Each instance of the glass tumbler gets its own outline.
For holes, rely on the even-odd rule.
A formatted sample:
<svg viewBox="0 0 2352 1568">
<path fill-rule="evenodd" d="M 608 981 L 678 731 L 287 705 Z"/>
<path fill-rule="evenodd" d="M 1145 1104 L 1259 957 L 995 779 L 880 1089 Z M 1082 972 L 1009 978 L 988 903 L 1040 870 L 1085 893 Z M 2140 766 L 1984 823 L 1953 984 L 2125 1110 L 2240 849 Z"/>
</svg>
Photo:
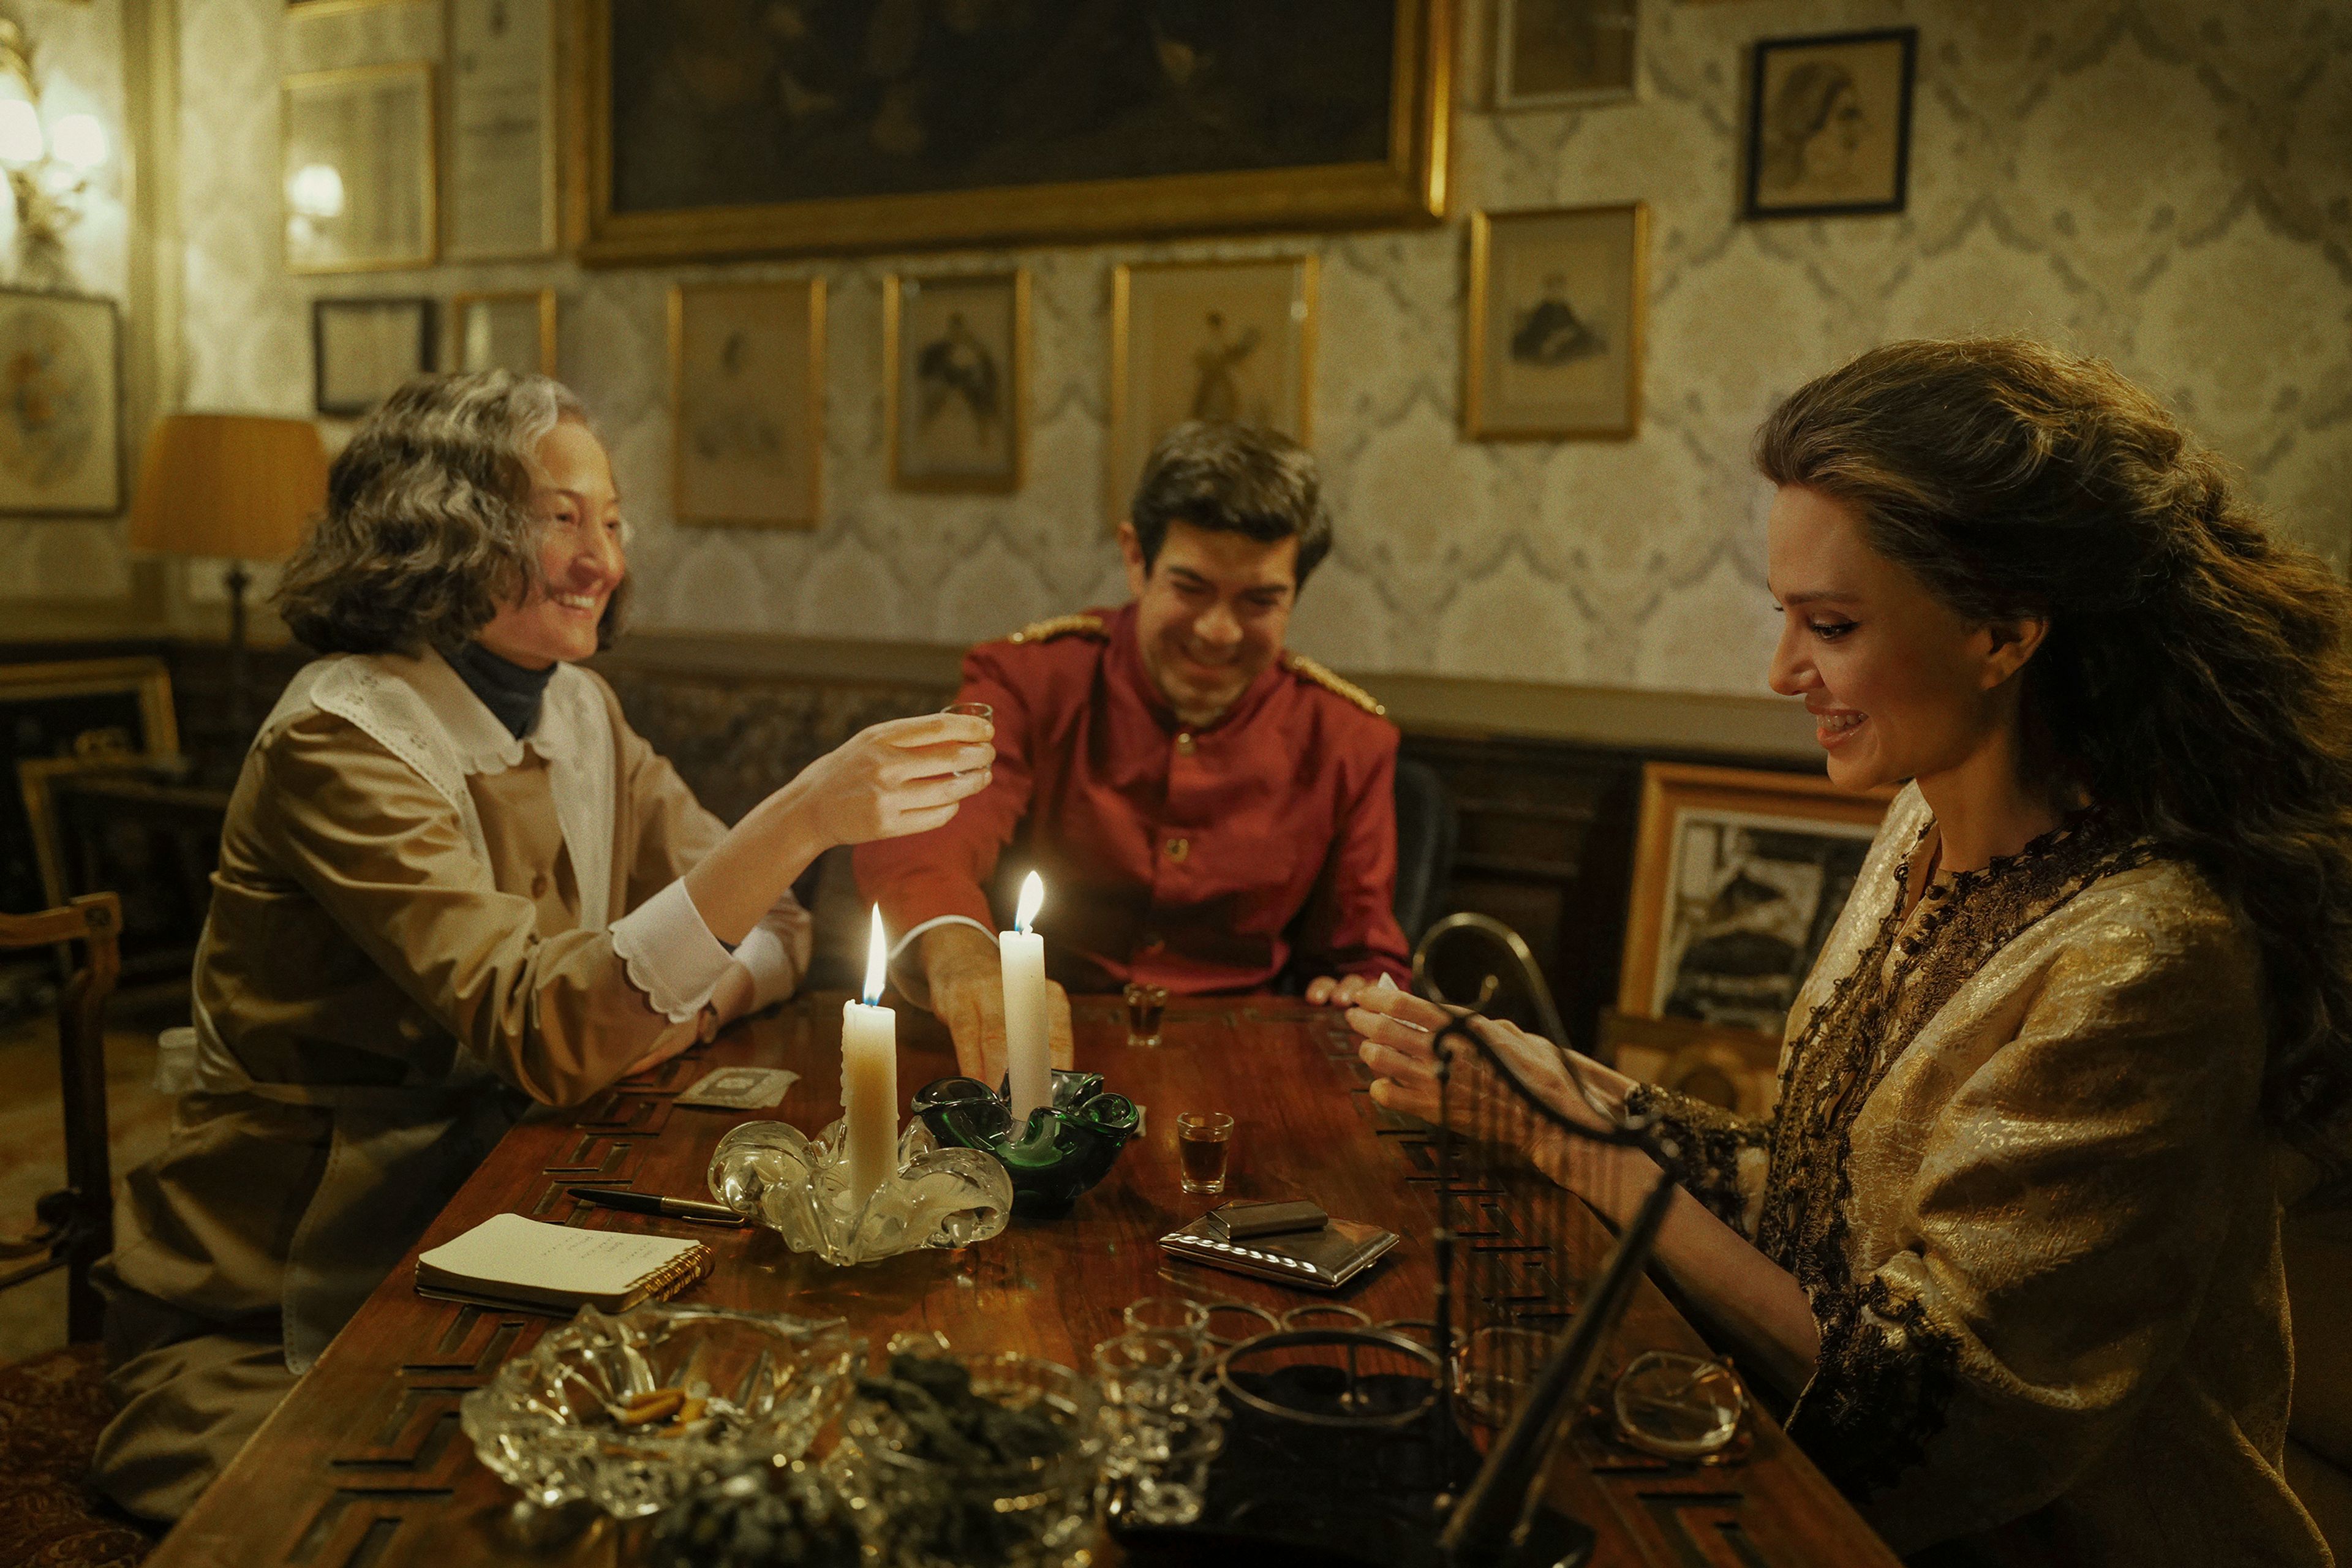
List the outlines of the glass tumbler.
<svg viewBox="0 0 2352 1568">
<path fill-rule="evenodd" d="M 1177 1117 L 1182 1191 L 1188 1194 L 1215 1195 L 1225 1192 L 1234 1121 L 1231 1115 L 1219 1112 L 1185 1112 Z"/>
<path fill-rule="evenodd" d="M 1129 983 L 1124 992 L 1129 1026 L 1129 1044 L 1132 1047 L 1156 1049 L 1161 1043 L 1161 1022 L 1170 994 L 1165 987 L 1139 983 Z"/>
</svg>

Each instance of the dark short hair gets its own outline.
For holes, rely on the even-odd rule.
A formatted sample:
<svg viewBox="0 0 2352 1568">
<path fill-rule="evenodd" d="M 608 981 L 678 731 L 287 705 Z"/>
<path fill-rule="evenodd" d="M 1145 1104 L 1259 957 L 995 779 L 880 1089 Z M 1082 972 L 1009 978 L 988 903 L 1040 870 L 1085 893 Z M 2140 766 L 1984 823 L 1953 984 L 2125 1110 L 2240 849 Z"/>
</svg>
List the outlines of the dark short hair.
<svg viewBox="0 0 2352 1568">
<path fill-rule="evenodd" d="M 1238 424 L 1191 420 L 1170 430 L 1150 452 L 1129 512 L 1149 572 L 1172 522 L 1181 521 L 1207 531 L 1236 532 L 1269 545 L 1295 536 L 1298 542 L 1296 577 L 1300 587 L 1331 548 L 1332 528 L 1314 458 L 1303 447 L 1276 431 Z"/>
<path fill-rule="evenodd" d="M 419 654 L 426 647 L 451 649 L 471 640 L 501 607 L 539 584 L 542 521 L 530 510 L 530 460 L 539 442 L 562 420 L 591 423 L 578 397 L 551 378 L 493 371 L 415 378 L 394 392 L 361 426 L 330 469 L 327 506 L 281 576 L 274 604 L 297 640 L 320 652 Z M 628 583 L 625 577 L 609 600 L 599 627 L 600 647 L 610 647 L 625 614 Z"/>
</svg>

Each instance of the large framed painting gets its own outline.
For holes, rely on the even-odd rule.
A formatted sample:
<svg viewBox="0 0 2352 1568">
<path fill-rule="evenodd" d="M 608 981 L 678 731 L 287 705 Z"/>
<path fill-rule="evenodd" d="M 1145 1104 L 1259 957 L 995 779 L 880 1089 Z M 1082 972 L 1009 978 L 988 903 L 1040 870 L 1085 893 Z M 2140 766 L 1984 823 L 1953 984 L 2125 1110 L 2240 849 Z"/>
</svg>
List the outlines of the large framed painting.
<svg viewBox="0 0 2352 1568">
<path fill-rule="evenodd" d="M 573 177 L 583 205 L 583 258 L 596 263 L 1103 238 L 1156 233 L 1437 222 L 1445 214 L 1454 0 L 1284 0 L 1283 4 L 1142 5 L 1131 0 L 1052 0 L 934 5 L 855 0 L 586 0 Z"/>
<path fill-rule="evenodd" d="M 0 516 L 114 516 L 123 508 L 123 471 L 119 310 L 110 299 L 0 289 L 0 380 L 5 380 L 5 396 L 0 396 Z"/>
<path fill-rule="evenodd" d="M 280 189 L 284 205 L 284 260 L 289 273 L 313 274 L 417 268 L 432 264 L 437 249 L 434 70 L 430 62 L 415 61 L 300 74 L 287 79 L 283 86 Z"/>
<path fill-rule="evenodd" d="M 1617 1010 L 1631 1017 L 1677 1019 L 1780 1036 L 1798 991 L 1847 900 L 1894 791 L 1851 795 L 1819 774 L 1650 763 L 1645 764 L 1632 894 Z"/>
<path fill-rule="evenodd" d="M 1174 426 L 1194 419 L 1258 425 L 1309 444 L 1318 277 L 1315 257 L 1305 256 L 1229 261 L 1194 261 L 1121 265 L 1114 274 L 1108 515 L 1113 524 L 1124 520 L 1150 449 Z"/>
<path fill-rule="evenodd" d="M 1639 204 L 1474 216 L 1471 235 L 1470 286 L 1465 337 L 1465 434 L 1481 439 L 1628 438 L 1638 433 L 1646 287 L 1647 205 Z"/>
<path fill-rule="evenodd" d="M 679 523 L 798 529 L 814 528 L 819 518 L 825 322 L 824 279 L 676 285 L 670 295 L 674 509 Z"/>
<path fill-rule="evenodd" d="M 1028 397 L 1029 279 L 1025 268 L 995 273 L 888 277 L 884 283 L 886 401 L 892 483 L 914 490 L 1009 492 L 1021 486 Z"/>
<path fill-rule="evenodd" d="M 1755 45 L 1752 65 L 1744 214 L 1750 219 L 1901 212 L 1906 205 L 1917 29 L 1899 27 L 1856 33 L 1765 40 Z"/>
</svg>

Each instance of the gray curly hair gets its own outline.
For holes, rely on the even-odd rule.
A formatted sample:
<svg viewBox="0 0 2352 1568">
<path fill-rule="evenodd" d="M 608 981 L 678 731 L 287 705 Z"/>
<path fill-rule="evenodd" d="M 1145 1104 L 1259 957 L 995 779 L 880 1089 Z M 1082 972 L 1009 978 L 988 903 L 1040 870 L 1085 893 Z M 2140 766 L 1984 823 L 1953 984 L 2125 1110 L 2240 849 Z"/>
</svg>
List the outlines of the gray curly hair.
<svg viewBox="0 0 2352 1568">
<path fill-rule="evenodd" d="M 580 398 L 550 377 L 492 371 L 415 378 L 398 388 L 363 422 L 331 468 L 325 510 L 282 574 L 272 602 L 296 638 L 319 652 L 406 653 L 458 647 L 472 639 L 501 607 L 539 585 L 541 521 L 530 508 L 531 457 L 540 441 L 563 419 L 593 426 Z M 599 647 L 610 647 L 620 627 L 628 587 L 625 577 L 608 603 L 599 628 Z"/>
</svg>

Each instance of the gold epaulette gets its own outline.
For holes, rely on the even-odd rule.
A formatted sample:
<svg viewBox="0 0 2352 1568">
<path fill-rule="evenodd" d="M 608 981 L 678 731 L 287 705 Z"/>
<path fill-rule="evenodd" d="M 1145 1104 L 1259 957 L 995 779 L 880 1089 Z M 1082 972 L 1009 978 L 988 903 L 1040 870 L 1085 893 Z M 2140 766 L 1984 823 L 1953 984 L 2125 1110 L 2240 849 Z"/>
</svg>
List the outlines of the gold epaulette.
<svg viewBox="0 0 2352 1568">
<path fill-rule="evenodd" d="M 1034 623 L 1012 634 L 1006 640 L 1014 644 L 1042 643 L 1070 635 L 1084 635 L 1098 638 L 1108 637 L 1107 628 L 1099 616 L 1080 613 L 1052 617 Z"/>
<path fill-rule="evenodd" d="M 1338 675 L 1311 658 L 1293 652 L 1286 652 L 1285 656 L 1286 667 L 1299 676 L 1328 690 L 1377 717 L 1385 717 L 1385 707 L 1363 689 Z"/>
</svg>

